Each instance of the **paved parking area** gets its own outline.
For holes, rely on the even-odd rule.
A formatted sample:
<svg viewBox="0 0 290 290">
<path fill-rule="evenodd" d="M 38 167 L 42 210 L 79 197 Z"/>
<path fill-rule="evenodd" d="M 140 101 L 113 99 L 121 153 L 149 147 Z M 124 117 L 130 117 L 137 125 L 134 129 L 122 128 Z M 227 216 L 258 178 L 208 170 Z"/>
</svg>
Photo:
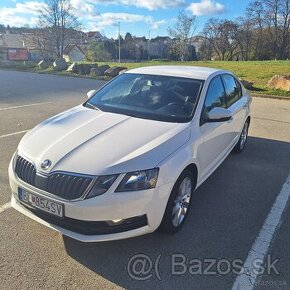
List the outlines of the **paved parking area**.
<svg viewBox="0 0 290 290">
<path fill-rule="evenodd" d="M 290 263 L 288 258 L 290 254 L 290 210 L 288 206 L 287 193 L 290 188 L 290 101 L 254 98 L 252 108 L 252 121 L 248 143 L 244 153 L 239 155 L 231 154 L 215 172 L 195 193 L 190 215 L 184 227 L 177 235 L 167 236 L 157 232 L 153 234 L 132 239 L 102 243 L 84 244 L 65 237 L 29 219 L 9 207 L 10 195 L 7 170 L 10 159 L 25 131 L 47 118 L 84 101 L 86 92 L 102 84 L 95 80 L 6 71 L 0 71 L 0 282 L 0 289 L 114 289 L 118 288 L 139 289 L 151 288 L 156 289 L 182 288 L 187 289 L 230 289 L 239 281 L 246 284 L 246 279 L 234 271 L 234 262 L 245 263 L 254 253 L 258 257 L 269 257 L 270 264 L 276 260 L 278 276 L 272 268 L 269 274 L 257 275 L 254 289 L 290 289 Z M 265 224 L 268 230 L 264 236 L 267 241 L 259 248 L 267 252 L 252 251 Z M 132 262 L 141 257 L 148 272 L 141 274 L 132 270 Z M 276 207 L 275 216 L 271 215 L 277 196 L 285 199 Z M 241 284 L 239 289 L 251 289 L 245 284 Z M 152 270 L 149 266 L 148 259 L 152 260 Z M 273 232 L 271 226 L 275 227 Z"/>
</svg>

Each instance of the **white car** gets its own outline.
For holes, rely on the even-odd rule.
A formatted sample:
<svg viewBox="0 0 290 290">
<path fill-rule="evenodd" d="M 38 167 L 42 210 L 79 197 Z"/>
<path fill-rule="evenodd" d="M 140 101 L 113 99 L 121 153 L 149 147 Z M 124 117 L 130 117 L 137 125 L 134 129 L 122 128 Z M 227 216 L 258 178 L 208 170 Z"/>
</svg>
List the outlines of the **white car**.
<svg viewBox="0 0 290 290">
<path fill-rule="evenodd" d="M 12 206 L 21 213 L 63 234 L 84 242 L 104 241 L 127 238 L 150 233 L 159 228 L 168 233 L 177 232 L 182 226 L 189 212 L 193 191 L 203 183 L 232 151 L 240 152 L 245 148 L 250 120 L 250 109 L 251 97 L 237 78 L 231 72 L 210 68 L 179 66 L 157 66 L 130 70 L 109 82 L 97 91 L 89 92 L 90 97 L 85 103 L 66 111 L 43 122 L 27 133 L 22 139 L 11 161 L 9 168 L 9 178 L 12 191 Z"/>
</svg>

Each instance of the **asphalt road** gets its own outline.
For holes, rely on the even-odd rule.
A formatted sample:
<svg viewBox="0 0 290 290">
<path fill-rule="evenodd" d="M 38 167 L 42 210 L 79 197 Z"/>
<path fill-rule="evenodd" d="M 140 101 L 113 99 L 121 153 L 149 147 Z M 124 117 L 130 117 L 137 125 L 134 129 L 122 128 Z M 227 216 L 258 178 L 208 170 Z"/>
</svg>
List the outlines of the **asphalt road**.
<svg viewBox="0 0 290 290">
<path fill-rule="evenodd" d="M 18 133 L 31 128 L 46 118 L 84 101 L 86 92 L 101 85 L 98 81 L 88 79 L 74 78 L 7 71 L 0 71 L 0 289 L 114 289 L 118 288 L 141 289 L 170 289 L 174 288 L 189 289 L 231 289 L 238 276 L 229 265 L 238 259 L 245 262 L 275 201 L 285 183 L 290 173 L 290 101 L 254 98 L 252 105 L 252 121 L 249 139 L 245 150 L 241 155 L 231 154 L 214 173 L 195 193 L 189 217 L 183 229 L 177 235 L 167 236 L 158 232 L 149 235 L 131 239 L 111 242 L 86 244 L 67 238 L 27 218 L 9 207 L 10 195 L 7 172 L 8 163 L 20 140 L 24 133 Z M 278 259 L 277 268 L 279 275 L 272 272 L 259 275 L 254 289 L 290 289 L 290 231 L 289 212 L 288 203 L 276 230 L 270 238 L 271 243 L 267 252 L 272 260 Z M 137 270 L 142 266 L 132 272 L 132 262 L 137 254 L 147 255 L 152 261 L 153 269 L 142 276 Z M 176 268 L 176 264 L 185 257 L 188 264 Z M 213 259 L 214 265 L 208 270 L 209 263 L 208 259 Z M 198 263 L 199 272 L 196 267 Z"/>
</svg>

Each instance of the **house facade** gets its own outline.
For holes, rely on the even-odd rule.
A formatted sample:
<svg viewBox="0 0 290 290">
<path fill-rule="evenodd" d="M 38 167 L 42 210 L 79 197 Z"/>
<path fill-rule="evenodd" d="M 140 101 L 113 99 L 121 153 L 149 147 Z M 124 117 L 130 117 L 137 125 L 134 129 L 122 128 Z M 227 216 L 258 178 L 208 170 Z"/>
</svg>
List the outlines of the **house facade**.
<svg viewBox="0 0 290 290">
<path fill-rule="evenodd" d="M 4 34 L 0 34 L 0 61 L 18 61 L 22 60 L 24 61 L 29 59 L 29 54 L 28 50 L 25 46 L 23 39 L 23 37 L 21 34 L 17 34 L 3 33 Z"/>
<path fill-rule="evenodd" d="M 85 57 L 85 54 L 81 47 L 77 45 L 73 44 L 68 44 L 64 50 L 63 55 L 63 56 L 67 63 L 68 62 L 80 62 L 84 61 Z"/>
</svg>

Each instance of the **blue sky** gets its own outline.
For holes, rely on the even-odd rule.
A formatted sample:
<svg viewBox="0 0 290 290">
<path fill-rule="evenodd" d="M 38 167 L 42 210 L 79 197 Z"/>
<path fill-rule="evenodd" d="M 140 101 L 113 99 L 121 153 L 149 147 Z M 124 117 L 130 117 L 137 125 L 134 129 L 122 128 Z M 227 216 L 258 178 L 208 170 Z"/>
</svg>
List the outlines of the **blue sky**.
<svg viewBox="0 0 290 290">
<path fill-rule="evenodd" d="M 94 30 L 98 30 L 110 37 L 116 37 L 117 33 L 117 24 L 119 20 L 121 24 L 121 34 L 124 35 L 127 31 L 134 35 L 139 36 L 148 35 L 150 29 L 152 37 L 167 35 L 168 26 L 172 26 L 179 11 L 184 10 L 190 15 L 196 15 L 198 24 L 197 30 L 200 31 L 207 19 L 214 17 L 232 19 L 243 14 L 247 5 L 249 4 L 250 0 L 188 0 L 90 0 L 70 0 L 76 14 L 79 17 L 85 31 Z M 37 15 L 39 8 L 43 5 L 43 1 L 31 0 L 0 0 L 0 24 L 10 24 L 10 26 L 17 26 L 28 25 L 32 27 L 36 25 L 37 21 Z"/>
</svg>

